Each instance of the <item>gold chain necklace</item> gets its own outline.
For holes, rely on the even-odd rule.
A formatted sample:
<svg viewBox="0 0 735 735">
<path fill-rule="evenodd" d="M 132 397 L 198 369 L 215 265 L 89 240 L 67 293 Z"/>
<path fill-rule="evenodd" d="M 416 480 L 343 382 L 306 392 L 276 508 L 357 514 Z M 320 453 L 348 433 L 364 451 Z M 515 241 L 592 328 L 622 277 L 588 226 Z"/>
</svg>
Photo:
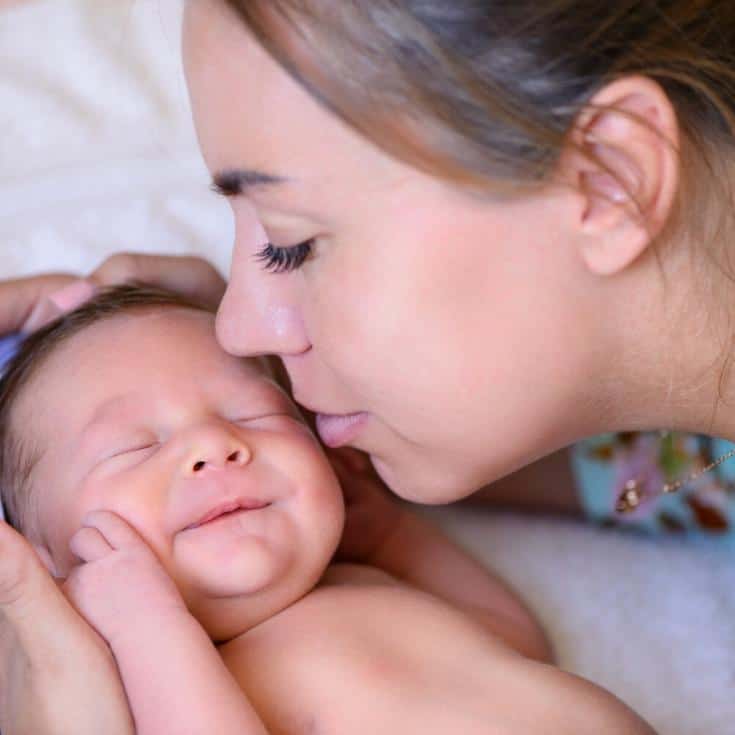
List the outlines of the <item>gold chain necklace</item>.
<svg viewBox="0 0 735 735">
<path fill-rule="evenodd" d="M 735 449 L 731 449 L 707 466 L 671 483 L 664 483 L 658 491 L 652 494 L 646 491 L 644 479 L 639 477 L 631 478 L 625 483 L 616 503 L 616 512 L 621 513 L 628 513 L 634 511 L 641 503 L 646 496 L 655 497 L 676 492 L 683 486 L 691 482 L 720 464 L 735 455 Z M 664 436 L 669 432 L 661 432 Z"/>
</svg>

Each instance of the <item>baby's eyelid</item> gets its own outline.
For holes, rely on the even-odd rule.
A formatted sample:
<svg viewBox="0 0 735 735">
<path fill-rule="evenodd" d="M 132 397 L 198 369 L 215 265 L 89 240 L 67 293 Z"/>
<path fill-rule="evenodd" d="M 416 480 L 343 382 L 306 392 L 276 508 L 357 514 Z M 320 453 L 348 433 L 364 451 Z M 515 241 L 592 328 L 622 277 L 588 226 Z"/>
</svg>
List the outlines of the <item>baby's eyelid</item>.
<svg viewBox="0 0 735 735">
<path fill-rule="evenodd" d="M 116 451 L 115 453 L 108 456 L 107 459 L 112 459 L 112 458 L 141 451 L 152 448 L 161 443 L 156 441 L 152 441 Z"/>
<path fill-rule="evenodd" d="M 273 411 L 255 415 L 251 415 L 238 418 L 232 419 L 233 423 L 249 423 L 255 421 L 277 417 L 291 417 L 291 414 L 286 411 Z"/>
<path fill-rule="evenodd" d="M 269 420 L 281 420 L 286 419 L 300 425 L 304 423 L 303 419 L 293 410 L 283 409 L 284 410 L 270 412 L 237 420 L 234 422 L 241 426 L 256 425 L 260 422 L 266 422 Z"/>
</svg>

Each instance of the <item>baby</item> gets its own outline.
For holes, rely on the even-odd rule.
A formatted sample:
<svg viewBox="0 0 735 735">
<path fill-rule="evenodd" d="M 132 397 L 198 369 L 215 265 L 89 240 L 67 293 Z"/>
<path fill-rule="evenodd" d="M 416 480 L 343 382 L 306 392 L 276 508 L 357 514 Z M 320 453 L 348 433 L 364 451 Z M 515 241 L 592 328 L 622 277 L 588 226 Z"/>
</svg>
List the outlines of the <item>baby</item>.
<svg viewBox="0 0 735 735">
<path fill-rule="evenodd" d="M 402 505 L 388 498 L 368 474 L 354 472 L 361 459 L 348 453 L 336 462 L 349 499 L 347 533 L 341 549 L 354 563 L 334 561 L 346 518 L 342 490 L 331 464 L 300 415 L 261 360 L 235 358 L 222 351 L 214 336 L 214 314 L 180 297 L 152 289 L 123 287 L 111 290 L 29 338 L 0 384 L 0 472 L 8 519 L 25 534 L 78 610 L 108 643 L 118 663 L 138 735 L 452 734 L 471 735 L 652 734 L 650 727 L 611 694 L 550 664 L 549 648 L 538 625 L 516 597 L 488 571 Z"/>
</svg>

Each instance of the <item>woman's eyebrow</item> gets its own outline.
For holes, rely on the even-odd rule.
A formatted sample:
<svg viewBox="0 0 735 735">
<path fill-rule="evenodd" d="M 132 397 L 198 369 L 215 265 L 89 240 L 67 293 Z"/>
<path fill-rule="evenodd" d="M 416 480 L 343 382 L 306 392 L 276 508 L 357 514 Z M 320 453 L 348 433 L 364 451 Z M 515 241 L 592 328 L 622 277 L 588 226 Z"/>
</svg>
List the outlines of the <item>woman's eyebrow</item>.
<svg viewBox="0 0 735 735">
<path fill-rule="evenodd" d="M 250 190 L 276 186 L 288 183 L 288 179 L 253 169 L 225 169 L 214 174 L 212 180 L 212 188 L 216 193 L 228 197 L 240 195 Z"/>
</svg>

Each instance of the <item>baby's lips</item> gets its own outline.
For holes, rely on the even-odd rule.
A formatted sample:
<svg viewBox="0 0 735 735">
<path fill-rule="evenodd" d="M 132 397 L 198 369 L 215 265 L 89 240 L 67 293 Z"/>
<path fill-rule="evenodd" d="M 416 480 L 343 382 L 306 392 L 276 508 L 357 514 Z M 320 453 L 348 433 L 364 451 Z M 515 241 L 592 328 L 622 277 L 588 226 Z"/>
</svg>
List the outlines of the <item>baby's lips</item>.
<svg viewBox="0 0 735 735">
<path fill-rule="evenodd" d="M 22 332 L 29 333 L 35 331 L 59 316 L 76 308 L 91 298 L 95 292 L 95 287 L 90 281 L 79 279 L 72 282 L 63 288 L 50 294 L 36 305 L 21 329 Z"/>
</svg>

